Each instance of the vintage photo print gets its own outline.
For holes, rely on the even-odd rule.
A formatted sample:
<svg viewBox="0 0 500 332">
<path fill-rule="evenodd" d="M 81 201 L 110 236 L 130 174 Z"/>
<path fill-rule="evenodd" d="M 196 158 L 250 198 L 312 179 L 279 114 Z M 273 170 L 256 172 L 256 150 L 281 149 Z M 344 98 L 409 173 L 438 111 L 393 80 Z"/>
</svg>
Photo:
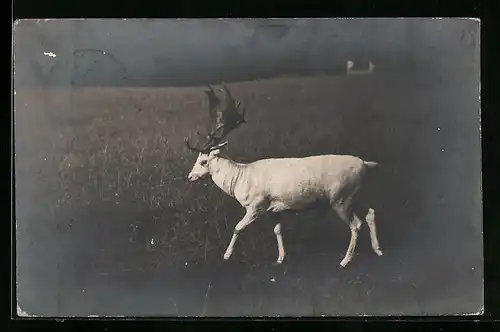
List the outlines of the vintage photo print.
<svg viewBox="0 0 500 332">
<path fill-rule="evenodd" d="M 375 19 L 31 19 L 16 21 L 13 27 L 14 57 L 14 117 L 16 293 L 18 317 L 188 317 L 407 316 L 480 315 L 484 312 L 480 121 L 480 21 L 472 18 L 437 18 Z"/>
</svg>

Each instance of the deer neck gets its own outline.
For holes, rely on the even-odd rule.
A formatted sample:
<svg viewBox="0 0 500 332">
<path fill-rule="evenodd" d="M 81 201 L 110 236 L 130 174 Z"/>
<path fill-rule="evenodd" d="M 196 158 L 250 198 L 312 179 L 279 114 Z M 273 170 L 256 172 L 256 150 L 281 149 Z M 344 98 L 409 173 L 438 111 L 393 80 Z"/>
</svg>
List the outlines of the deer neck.
<svg viewBox="0 0 500 332">
<path fill-rule="evenodd" d="M 238 164 L 230 160 L 221 157 L 217 157 L 212 160 L 209 165 L 211 177 L 215 184 L 222 190 L 227 194 L 233 197 L 235 196 L 235 188 L 242 177 L 244 173 L 245 166 L 241 164 Z"/>
</svg>

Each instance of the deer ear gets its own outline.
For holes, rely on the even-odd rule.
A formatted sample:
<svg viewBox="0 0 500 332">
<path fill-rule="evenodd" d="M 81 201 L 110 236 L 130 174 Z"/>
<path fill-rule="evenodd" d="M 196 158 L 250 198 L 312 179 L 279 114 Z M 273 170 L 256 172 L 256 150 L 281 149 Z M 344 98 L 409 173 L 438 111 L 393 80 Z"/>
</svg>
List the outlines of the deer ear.
<svg viewBox="0 0 500 332">
<path fill-rule="evenodd" d="M 219 148 L 220 150 L 220 148 L 225 146 L 226 144 L 227 146 L 228 141 L 225 141 L 221 143 L 216 146 L 218 150 Z"/>
<path fill-rule="evenodd" d="M 216 149 L 210 152 L 210 157 L 214 157 L 219 155 L 220 153 L 220 149 Z"/>
</svg>

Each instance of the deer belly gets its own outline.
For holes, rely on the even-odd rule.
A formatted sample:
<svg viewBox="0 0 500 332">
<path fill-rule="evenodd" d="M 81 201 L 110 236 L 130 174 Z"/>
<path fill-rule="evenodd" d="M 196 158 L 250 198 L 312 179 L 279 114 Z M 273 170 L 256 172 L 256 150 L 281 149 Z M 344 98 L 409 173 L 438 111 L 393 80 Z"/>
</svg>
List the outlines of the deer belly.
<svg viewBox="0 0 500 332">
<path fill-rule="evenodd" d="M 278 212 L 288 210 L 288 205 L 283 202 L 279 201 L 273 201 L 269 204 L 268 211 L 274 212 Z"/>
<path fill-rule="evenodd" d="M 303 197 L 302 199 L 298 200 L 272 200 L 269 205 L 268 211 L 277 212 L 279 212 L 289 210 L 299 210 L 306 209 L 317 201 L 317 199 L 313 198 L 308 199 L 308 198 Z"/>
</svg>

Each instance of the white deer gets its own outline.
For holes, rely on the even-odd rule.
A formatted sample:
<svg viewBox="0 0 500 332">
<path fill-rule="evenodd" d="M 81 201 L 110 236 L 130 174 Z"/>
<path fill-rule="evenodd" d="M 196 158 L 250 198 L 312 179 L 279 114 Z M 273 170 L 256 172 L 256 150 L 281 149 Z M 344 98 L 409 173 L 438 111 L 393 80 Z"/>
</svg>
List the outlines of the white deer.
<svg viewBox="0 0 500 332">
<path fill-rule="evenodd" d="M 219 137 L 209 134 L 209 144 L 200 149 L 189 145 L 189 139 L 185 139 L 186 146 L 191 150 L 198 152 L 198 157 L 188 177 L 188 181 L 195 181 L 209 175 L 215 184 L 227 194 L 236 199 L 246 211 L 244 216 L 237 224 L 229 244 L 224 254 L 224 259 L 228 260 L 232 255 L 237 238 L 242 230 L 267 212 L 296 211 L 305 209 L 319 202 L 327 202 L 342 220 L 349 226 L 351 233 L 348 249 L 340 264 L 344 268 L 352 259 L 362 222 L 353 210 L 352 205 L 355 195 L 361 187 L 364 177 L 370 169 L 379 166 L 374 162 L 364 161 L 357 157 L 346 155 L 324 155 L 299 158 L 286 158 L 264 159 L 249 163 L 239 163 L 220 156 L 220 148 L 226 145 L 228 141 L 220 142 L 223 136 Z M 373 208 L 369 208 L 365 219 L 369 227 L 372 249 L 379 256 L 383 255 L 378 242 L 375 221 L 375 212 Z M 285 257 L 285 252 L 281 230 L 281 223 L 277 222 L 274 228 L 278 246 L 278 257 L 276 263 L 281 264 Z M 242 114 L 240 120 L 233 123 L 224 124 L 227 133 L 245 121 Z M 237 108 L 232 107 L 232 113 Z"/>
</svg>

